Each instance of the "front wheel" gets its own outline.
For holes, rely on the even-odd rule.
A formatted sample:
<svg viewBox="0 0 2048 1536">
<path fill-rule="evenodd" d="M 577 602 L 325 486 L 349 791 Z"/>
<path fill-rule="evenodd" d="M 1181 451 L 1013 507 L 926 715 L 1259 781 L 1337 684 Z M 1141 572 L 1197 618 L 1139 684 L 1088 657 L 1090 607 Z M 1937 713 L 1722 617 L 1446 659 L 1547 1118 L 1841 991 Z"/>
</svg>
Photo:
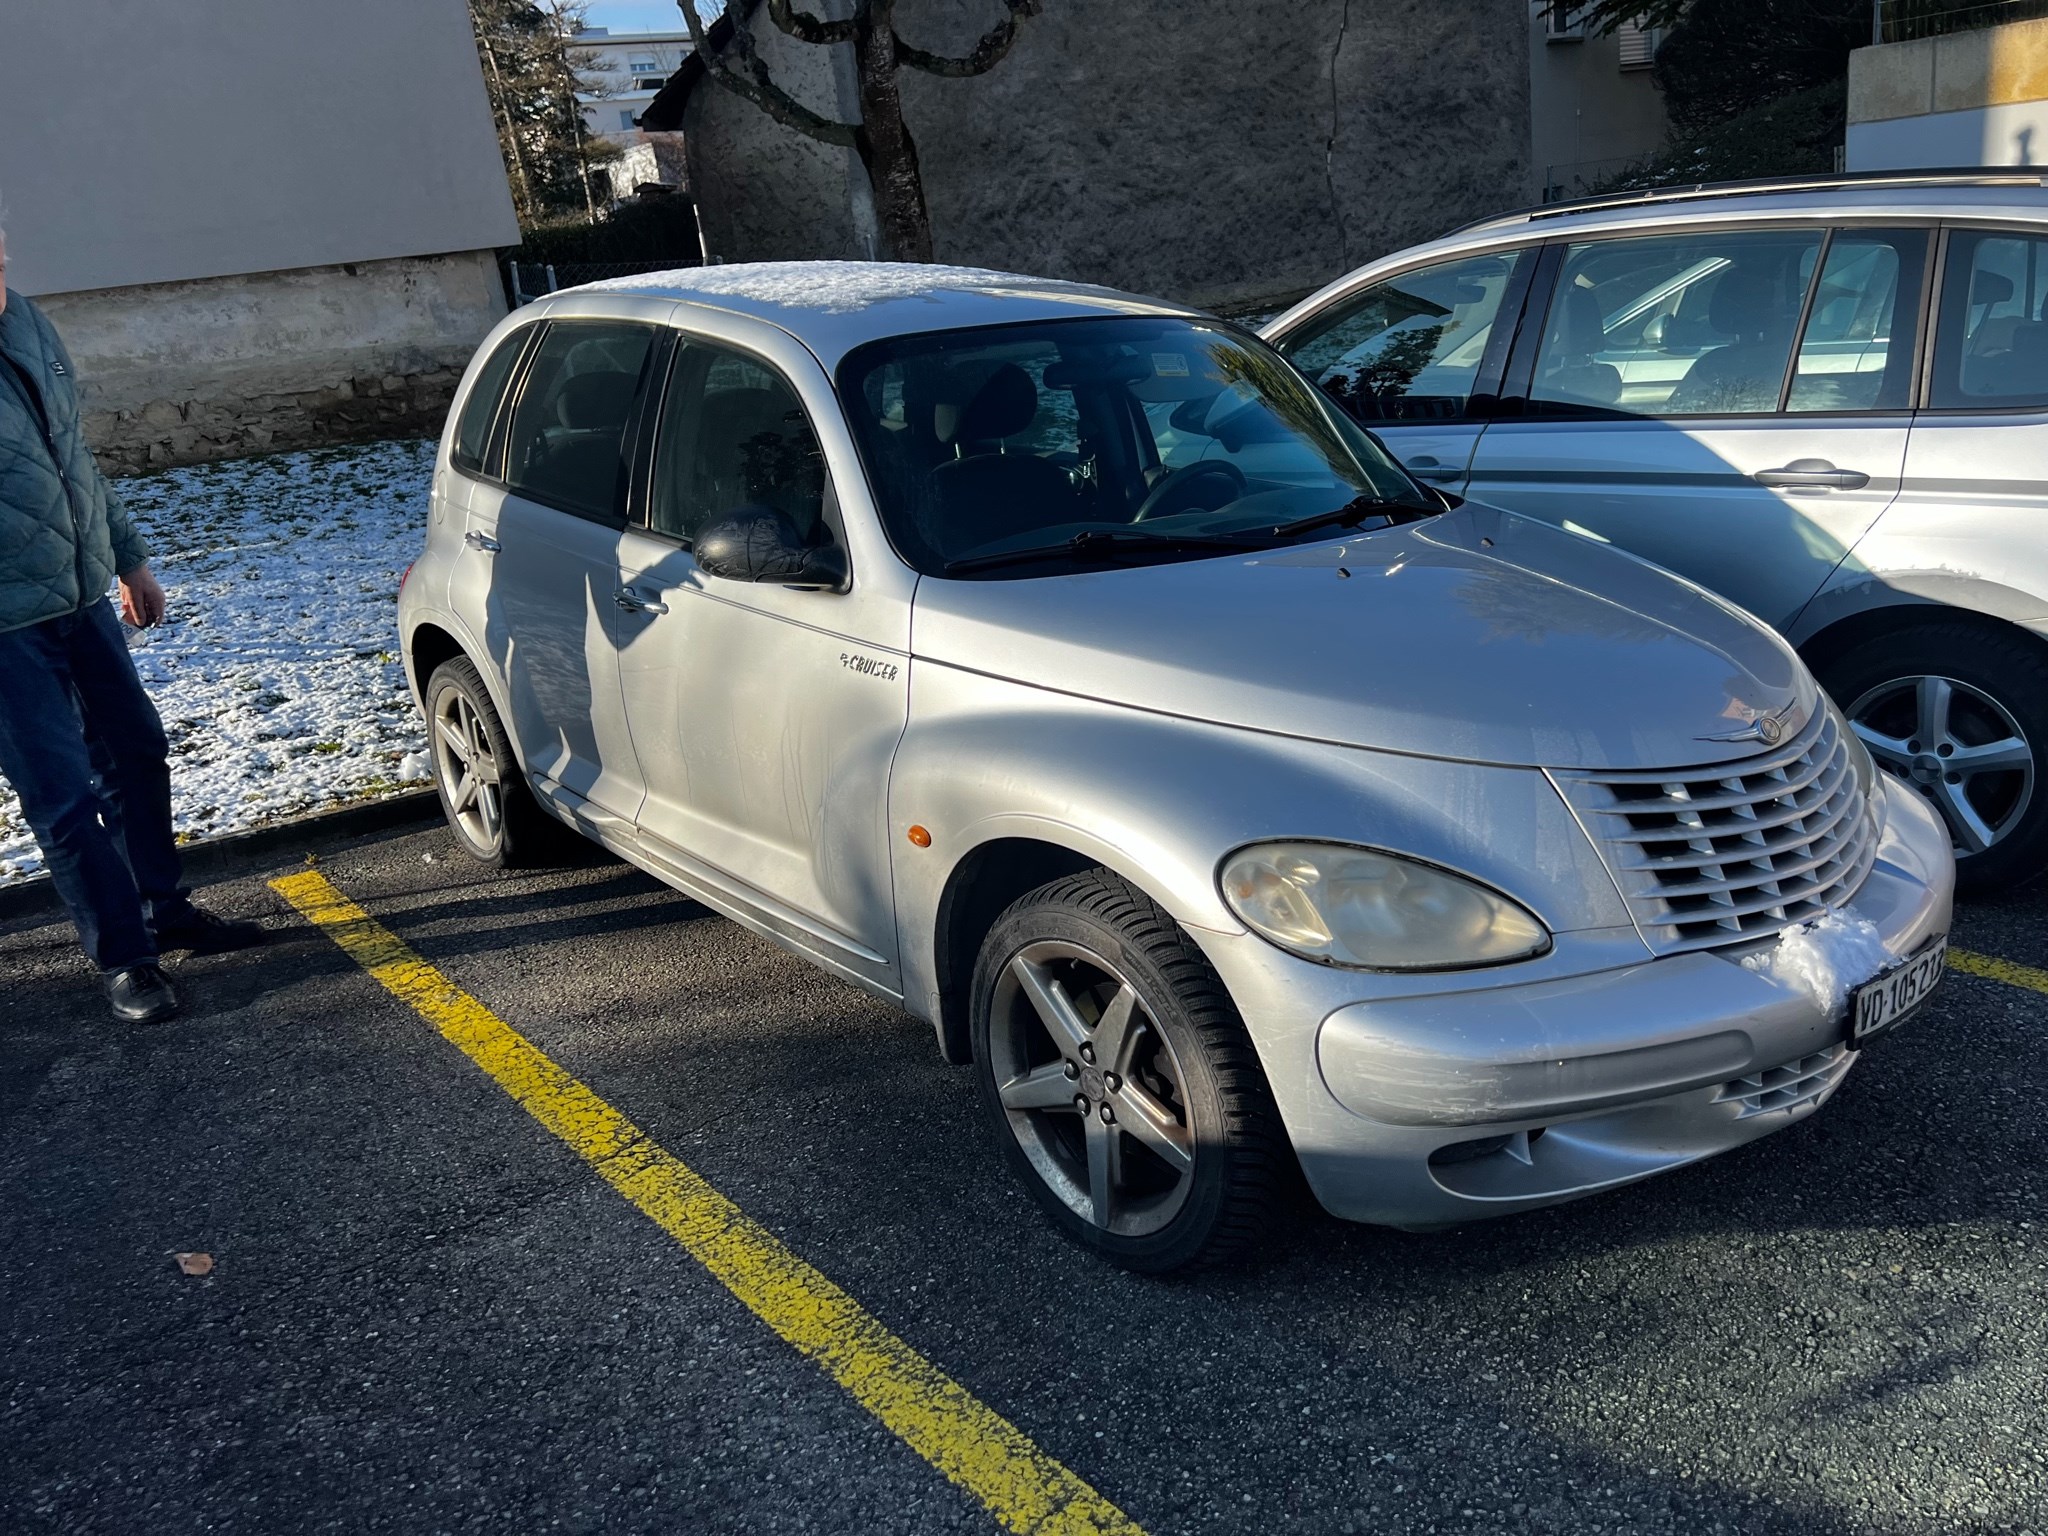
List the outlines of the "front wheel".
<svg viewBox="0 0 2048 1536">
<path fill-rule="evenodd" d="M 981 948 L 973 980 L 971 1029 L 982 1098 L 1011 1166 L 1058 1225 L 1076 1240 L 1125 1268 L 1154 1273 L 1215 1263 L 1253 1243 L 1275 1202 L 1290 1155 L 1271 1095 L 1245 1030 L 1219 978 L 1189 937 L 1143 893 L 1104 869 L 1051 882 L 1017 901 L 998 919 Z"/>
<path fill-rule="evenodd" d="M 2038 874 L 2048 860 L 2048 783 L 2042 783 L 2043 750 L 2048 747 L 2048 650 L 2026 637 L 1958 623 L 1931 623 L 1895 631 L 1858 644 L 1827 665 L 1821 678 L 1880 767 L 1921 793 L 1943 817 L 1955 848 L 1959 886 L 1981 893 L 2006 888 Z"/>
</svg>

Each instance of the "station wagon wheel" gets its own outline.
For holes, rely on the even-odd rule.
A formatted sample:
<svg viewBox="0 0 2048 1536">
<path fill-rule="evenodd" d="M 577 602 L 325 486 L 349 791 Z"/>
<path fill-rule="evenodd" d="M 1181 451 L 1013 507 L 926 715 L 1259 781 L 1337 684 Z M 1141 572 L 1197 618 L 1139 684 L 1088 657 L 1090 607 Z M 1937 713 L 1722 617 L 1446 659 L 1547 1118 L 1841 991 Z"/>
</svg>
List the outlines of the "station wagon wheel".
<svg viewBox="0 0 2048 1536">
<path fill-rule="evenodd" d="M 508 869 L 552 861 L 576 843 L 572 835 L 541 808 L 526 783 L 503 726 L 473 663 L 459 656 L 435 668 L 424 693 L 433 776 L 449 825 L 466 853 L 484 864 Z"/>
<path fill-rule="evenodd" d="M 1918 791 L 1939 813 L 1949 828 L 1958 863 L 1959 884 L 1978 891 L 2002 888 L 2039 872 L 2048 856 L 2048 786 L 2041 785 L 2041 749 L 2048 740 L 2048 648 L 2025 636 L 1967 623 L 1920 624 L 1858 645 L 1823 669 L 1823 678 L 1879 767 Z"/>
<path fill-rule="evenodd" d="M 972 1027 L 983 1098 L 1012 1165 L 1059 1225 L 1091 1248 L 1132 1269 L 1159 1271 L 1215 1261 L 1254 1236 L 1289 1156 L 1263 1076 L 1226 992 L 1196 945 L 1143 894 L 1107 871 L 1090 871 L 1032 891 L 1000 917 L 983 946 L 975 974 Z"/>
</svg>

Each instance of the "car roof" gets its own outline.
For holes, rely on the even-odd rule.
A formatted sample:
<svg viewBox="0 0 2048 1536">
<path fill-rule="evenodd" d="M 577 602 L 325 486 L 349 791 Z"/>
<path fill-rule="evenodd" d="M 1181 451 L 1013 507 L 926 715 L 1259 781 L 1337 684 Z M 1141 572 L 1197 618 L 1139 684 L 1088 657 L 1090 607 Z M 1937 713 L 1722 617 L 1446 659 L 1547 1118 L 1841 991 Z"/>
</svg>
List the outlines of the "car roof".
<svg viewBox="0 0 2048 1536">
<path fill-rule="evenodd" d="M 724 264 L 615 278 L 561 291 L 540 302 L 549 311 L 574 311 L 579 297 L 635 296 L 720 310 L 770 323 L 800 340 L 830 370 L 853 348 L 871 341 L 909 334 L 1035 320 L 1111 315 L 1180 315 L 1209 319 L 1200 312 L 1165 301 L 1089 285 L 991 270 L 932 264 L 843 261 L 784 261 Z"/>
</svg>

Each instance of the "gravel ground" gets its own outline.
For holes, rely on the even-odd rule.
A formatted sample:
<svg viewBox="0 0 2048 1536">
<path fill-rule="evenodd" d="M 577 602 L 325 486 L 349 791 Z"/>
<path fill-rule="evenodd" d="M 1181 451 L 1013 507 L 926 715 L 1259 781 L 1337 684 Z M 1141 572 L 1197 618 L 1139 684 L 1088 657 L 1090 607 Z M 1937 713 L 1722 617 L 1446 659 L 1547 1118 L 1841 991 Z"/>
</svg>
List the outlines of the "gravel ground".
<svg viewBox="0 0 2048 1536">
<path fill-rule="evenodd" d="M 938 1064 L 924 1028 L 612 863 L 500 877 L 458 861 L 439 829 L 319 851 L 330 878 L 1152 1532 L 2048 1533 L 2048 1105 L 2048 997 L 1958 973 L 1917 1020 L 1870 1052 L 1821 1114 L 1746 1150 L 1627 1191 L 1508 1221 L 1417 1237 L 1293 1216 L 1248 1268 L 1166 1284 L 1107 1271 L 1063 1243 L 1007 1178 L 962 1072 Z M 0 1188 L 0 1294 L 9 1298 L 0 1365 L 0 1525 L 11 1531 L 244 1530 L 981 1531 L 989 1519 L 781 1344 L 437 1036 L 290 914 L 253 875 L 214 890 L 219 907 L 269 918 L 279 940 L 256 957 L 188 963 L 193 1020 L 151 1033 L 104 1024 L 60 930 L 0 933 Z M 1955 942 L 2037 966 L 2048 962 L 2040 895 L 1965 907 Z M 199 1248 L 219 1261 L 203 1280 L 179 1275 L 168 1254 Z"/>
</svg>

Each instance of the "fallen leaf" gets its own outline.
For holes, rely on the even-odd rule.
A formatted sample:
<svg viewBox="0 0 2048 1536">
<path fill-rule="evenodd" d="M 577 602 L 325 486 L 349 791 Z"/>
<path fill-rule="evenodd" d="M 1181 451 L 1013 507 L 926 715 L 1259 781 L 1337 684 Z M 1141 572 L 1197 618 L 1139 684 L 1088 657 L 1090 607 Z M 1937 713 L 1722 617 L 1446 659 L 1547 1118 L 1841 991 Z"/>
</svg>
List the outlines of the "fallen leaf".
<svg viewBox="0 0 2048 1536">
<path fill-rule="evenodd" d="M 211 1272 L 214 1266 L 213 1256 L 204 1252 L 180 1252 L 172 1255 L 182 1273 L 189 1276 L 202 1276 Z"/>
</svg>

